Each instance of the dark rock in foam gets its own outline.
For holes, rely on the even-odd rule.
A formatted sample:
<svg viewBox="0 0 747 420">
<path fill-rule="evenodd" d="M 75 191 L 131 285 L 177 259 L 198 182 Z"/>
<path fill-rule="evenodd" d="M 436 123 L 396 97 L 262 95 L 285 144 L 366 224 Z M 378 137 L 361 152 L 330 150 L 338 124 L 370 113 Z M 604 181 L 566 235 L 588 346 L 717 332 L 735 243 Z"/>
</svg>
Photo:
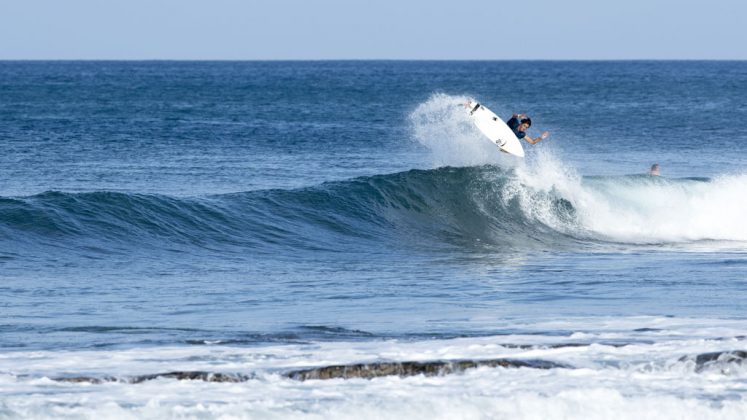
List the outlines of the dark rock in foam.
<svg viewBox="0 0 747 420">
<path fill-rule="evenodd" d="M 122 378 L 118 378 L 109 376 L 103 377 L 89 377 L 85 376 L 73 377 L 64 377 L 54 378 L 54 381 L 76 383 L 88 383 L 99 384 L 108 382 L 141 383 L 147 381 L 163 378 L 182 380 L 199 380 L 209 382 L 244 382 L 252 378 L 252 376 L 239 374 L 220 373 L 200 371 L 176 371 L 170 372 L 142 375 Z"/>
<path fill-rule="evenodd" d="M 695 372 L 701 372 L 712 369 L 720 369 L 724 374 L 728 370 L 730 366 L 740 366 L 744 364 L 747 365 L 747 351 L 739 350 L 734 351 L 726 351 L 706 353 L 695 356 Z M 679 360 L 684 361 L 690 359 L 687 355 Z"/>
<path fill-rule="evenodd" d="M 291 371 L 285 375 L 289 378 L 302 381 L 311 379 L 360 378 L 368 379 L 385 376 L 398 376 L 403 377 L 420 375 L 431 376 L 437 376 L 455 373 L 478 367 L 495 367 L 518 368 L 523 367 L 539 369 L 564 368 L 570 368 L 570 366 L 550 361 L 538 360 L 491 359 L 487 360 L 432 361 L 426 362 L 381 362 L 366 364 L 339 365 Z"/>
</svg>

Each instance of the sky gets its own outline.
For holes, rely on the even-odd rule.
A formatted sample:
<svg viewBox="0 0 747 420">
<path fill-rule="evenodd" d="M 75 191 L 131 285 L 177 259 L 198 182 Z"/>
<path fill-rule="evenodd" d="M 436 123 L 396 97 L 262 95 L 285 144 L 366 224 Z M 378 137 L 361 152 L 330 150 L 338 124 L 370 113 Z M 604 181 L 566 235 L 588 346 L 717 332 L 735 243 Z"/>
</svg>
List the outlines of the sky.
<svg viewBox="0 0 747 420">
<path fill-rule="evenodd" d="M 175 60 L 238 60 L 425 59 L 449 60 L 564 59 L 747 59 L 747 0 L 529 0 L 523 1 L 483 0 L 265 0 L 0 0 L 0 60 L 52 59 Z"/>
</svg>

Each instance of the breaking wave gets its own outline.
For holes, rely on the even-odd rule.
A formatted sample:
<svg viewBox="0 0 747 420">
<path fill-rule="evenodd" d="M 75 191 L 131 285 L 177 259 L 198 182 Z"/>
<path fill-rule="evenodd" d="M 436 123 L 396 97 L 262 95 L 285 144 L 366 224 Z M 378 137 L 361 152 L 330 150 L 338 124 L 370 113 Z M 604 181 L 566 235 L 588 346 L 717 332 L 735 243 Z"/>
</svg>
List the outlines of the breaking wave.
<svg viewBox="0 0 747 420">
<path fill-rule="evenodd" d="M 71 244 L 75 246 L 138 247 L 149 245 L 172 247 L 237 248 L 271 252 L 279 247 L 337 251 L 363 249 L 372 244 L 387 244 L 424 249 L 447 247 L 464 248 L 494 246 L 519 250 L 531 248 L 562 249 L 573 244 L 627 243 L 636 244 L 689 243 L 703 241 L 747 241 L 747 227 L 742 218 L 747 212 L 747 175 L 728 176 L 712 179 L 669 179 L 644 176 L 580 177 L 549 158 L 534 170 L 527 167 L 508 169 L 490 165 L 475 167 L 448 167 L 358 178 L 294 190 L 264 190 L 214 196 L 190 198 L 108 192 L 75 193 L 49 192 L 28 197 L 0 198 L 0 244 Z"/>
</svg>

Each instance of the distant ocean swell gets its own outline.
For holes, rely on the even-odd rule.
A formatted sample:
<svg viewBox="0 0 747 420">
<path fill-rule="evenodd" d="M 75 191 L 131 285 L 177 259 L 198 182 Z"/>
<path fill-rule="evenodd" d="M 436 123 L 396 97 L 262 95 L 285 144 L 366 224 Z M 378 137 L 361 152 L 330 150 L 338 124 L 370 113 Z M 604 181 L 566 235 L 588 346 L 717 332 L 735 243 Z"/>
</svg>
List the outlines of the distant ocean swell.
<svg viewBox="0 0 747 420">
<path fill-rule="evenodd" d="M 380 243 L 423 249 L 489 247 L 519 250 L 540 246 L 547 249 L 561 249 L 572 244 L 628 243 L 632 244 L 673 243 L 709 240 L 726 241 L 747 241 L 747 226 L 741 218 L 747 211 L 747 176 L 741 175 L 712 179 L 670 179 L 635 176 L 581 178 L 554 173 L 526 173 L 526 169 L 507 170 L 491 166 L 408 171 L 322 184 L 317 186 L 291 190 L 266 190 L 193 198 L 175 198 L 167 196 L 109 192 L 72 193 L 50 192 L 21 198 L 0 197 L 0 247 L 23 243 L 28 246 L 61 243 L 119 248 L 150 246 L 159 247 L 199 247 L 273 252 L 282 249 L 349 251 Z"/>
</svg>

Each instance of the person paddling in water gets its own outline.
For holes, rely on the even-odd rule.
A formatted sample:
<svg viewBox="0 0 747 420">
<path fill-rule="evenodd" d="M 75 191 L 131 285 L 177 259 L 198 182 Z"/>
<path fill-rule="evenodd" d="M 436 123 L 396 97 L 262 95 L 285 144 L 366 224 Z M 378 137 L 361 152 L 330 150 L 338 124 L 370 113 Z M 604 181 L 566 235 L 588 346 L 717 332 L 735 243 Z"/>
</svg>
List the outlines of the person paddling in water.
<svg viewBox="0 0 747 420">
<path fill-rule="evenodd" d="M 506 123 L 509 127 L 513 131 L 517 138 L 522 139 L 533 145 L 547 138 L 549 135 L 548 131 L 543 132 L 539 137 L 534 138 L 534 139 L 526 135 L 526 130 L 532 125 L 531 119 L 527 115 L 522 113 L 523 114 L 513 114 L 511 118 Z"/>
</svg>

